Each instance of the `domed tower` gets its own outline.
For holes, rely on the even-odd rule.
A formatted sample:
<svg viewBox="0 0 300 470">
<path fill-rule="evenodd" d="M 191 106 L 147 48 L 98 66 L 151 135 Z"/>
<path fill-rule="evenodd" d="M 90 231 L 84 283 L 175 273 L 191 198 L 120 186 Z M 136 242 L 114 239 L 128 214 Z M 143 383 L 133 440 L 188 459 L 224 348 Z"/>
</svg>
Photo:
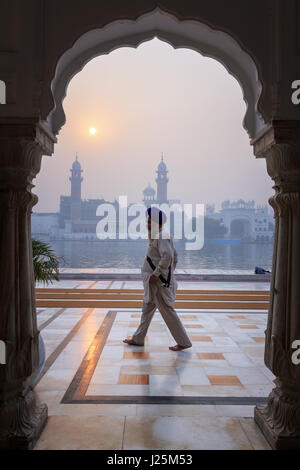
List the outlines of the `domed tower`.
<svg viewBox="0 0 300 470">
<path fill-rule="evenodd" d="M 78 161 L 78 157 L 76 152 L 76 159 L 73 163 L 71 171 L 71 176 L 69 179 L 71 183 L 71 220 L 79 220 L 81 217 L 81 184 L 83 180 L 81 174 L 83 171 L 79 162 Z"/>
<path fill-rule="evenodd" d="M 144 198 L 143 196 L 143 201 L 147 208 L 151 206 L 151 204 L 155 202 L 155 192 L 154 188 L 151 187 L 150 182 L 143 192 Z"/>
<path fill-rule="evenodd" d="M 157 184 L 157 203 L 159 204 L 166 203 L 168 202 L 167 195 L 167 184 L 169 180 L 168 179 L 167 175 L 168 171 L 165 163 L 163 159 L 163 153 L 161 157 L 161 161 L 159 164 L 156 172 L 157 174 L 156 182 Z"/>
<path fill-rule="evenodd" d="M 77 152 L 76 155 L 76 159 L 73 163 L 72 168 L 70 171 L 71 172 L 71 176 L 69 179 L 71 183 L 71 201 L 74 202 L 80 202 L 81 200 L 81 184 L 83 180 L 84 179 L 80 176 L 83 171 L 79 162 L 78 159 Z"/>
</svg>

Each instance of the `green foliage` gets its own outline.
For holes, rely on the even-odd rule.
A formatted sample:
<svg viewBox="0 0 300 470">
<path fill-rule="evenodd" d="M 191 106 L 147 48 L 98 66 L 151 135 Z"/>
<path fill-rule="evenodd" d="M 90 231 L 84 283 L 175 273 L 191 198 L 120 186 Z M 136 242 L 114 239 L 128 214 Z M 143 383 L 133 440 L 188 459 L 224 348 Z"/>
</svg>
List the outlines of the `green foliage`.
<svg viewBox="0 0 300 470">
<path fill-rule="evenodd" d="M 52 283 L 53 279 L 59 280 L 59 263 L 64 261 L 64 257 L 58 257 L 55 253 L 53 249 L 46 243 L 36 239 L 32 239 L 32 251 L 33 265 L 34 275 L 35 281 L 39 281 L 47 284 Z"/>
</svg>

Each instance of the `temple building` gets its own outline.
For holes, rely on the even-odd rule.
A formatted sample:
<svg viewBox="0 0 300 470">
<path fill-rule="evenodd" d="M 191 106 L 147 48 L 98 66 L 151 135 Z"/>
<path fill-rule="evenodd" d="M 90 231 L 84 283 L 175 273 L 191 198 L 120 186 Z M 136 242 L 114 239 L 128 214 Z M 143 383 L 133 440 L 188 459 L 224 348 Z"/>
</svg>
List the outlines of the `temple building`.
<svg viewBox="0 0 300 470">
<path fill-rule="evenodd" d="M 48 236 L 53 240 L 98 240 L 96 232 L 97 224 L 101 218 L 97 213 L 97 209 L 100 205 L 107 204 L 113 205 L 117 216 L 116 225 L 116 238 L 119 238 L 119 204 L 117 200 L 111 202 L 104 199 L 82 199 L 83 171 L 77 153 L 70 172 L 69 180 L 71 184 L 70 195 L 60 195 L 59 213 L 32 213 L 32 234 Z M 274 230 L 273 217 L 268 210 L 267 206 L 256 206 L 254 201 L 245 201 L 241 199 L 234 202 L 227 200 L 222 203 L 220 211 L 216 211 L 213 204 L 206 205 L 205 216 L 219 221 L 227 228 L 225 238 L 231 240 L 240 240 L 247 243 L 259 242 L 268 243 L 273 242 Z M 174 224 L 176 223 L 183 227 L 183 221 L 173 216 L 176 209 L 176 204 L 180 204 L 180 200 L 168 199 L 168 170 L 163 155 L 156 169 L 156 181 L 157 187 L 156 192 L 149 182 L 143 193 L 143 202 L 147 208 L 153 205 L 166 205 L 173 208 L 170 214 L 170 233 L 174 235 Z M 132 218 L 128 216 L 128 224 Z"/>
<path fill-rule="evenodd" d="M 70 195 L 60 195 L 60 205 L 58 213 L 32 213 L 32 233 L 35 235 L 44 235 L 48 236 L 53 240 L 57 239 L 66 240 L 98 240 L 96 232 L 96 228 L 100 218 L 97 214 L 97 209 L 100 205 L 109 204 L 114 206 L 117 218 L 116 225 L 116 238 L 118 238 L 119 230 L 118 222 L 119 206 L 119 201 L 110 202 L 104 199 L 82 199 L 83 170 L 76 154 L 75 159 L 70 170 L 70 175 L 69 180 L 71 184 Z M 167 196 L 168 192 L 167 186 L 169 181 L 167 176 L 168 170 L 162 154 L 161 160 L 157 168 L 156 173 L 157 193 L 153 187 L 149 184 L 143 192 L 143 202 L 147 208 L 152 204 L 167 204 L 180 203 L 180 200 L 168 200 Z M 128 224 L 132 218 L 128 216 Z"/>
</svg>

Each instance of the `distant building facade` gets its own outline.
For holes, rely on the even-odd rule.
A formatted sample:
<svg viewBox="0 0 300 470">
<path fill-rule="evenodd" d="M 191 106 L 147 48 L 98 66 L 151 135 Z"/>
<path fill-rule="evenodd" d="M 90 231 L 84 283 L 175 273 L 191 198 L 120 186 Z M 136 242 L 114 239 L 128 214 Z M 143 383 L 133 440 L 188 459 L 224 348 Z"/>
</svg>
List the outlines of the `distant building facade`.
<svg viewBox="0 0 300 470">
<path fill-rule="evenodd" d="M 72 165 L 69 178 L 71 186 L 70 196 L 60 195 L 60 205 L 58 213 L 32 213 L 32 234 L 48 236 L 52 239 L 69 240 L 98 240 L 97 233 L 97 224 L 105 214 L 97 214 L 98 207 L 106 204 L 114 208 L 114 214 L 106 213 L 107 221 L 114 217 L 116 239 L 121 239 L 119 227 L 119 213 L 120 209 L 118 201 L 110 202 L 103 199 L 82 199 L 83 170 L 76 154 L 76 158 Z M 220 211 L 215 211 L 214 205 L 206 205 L 205 217 L 221 221 L 219 222 L 226 227 L 226 239 L 237 239 L 247 242 L 273 242 L 273 217 L 269 214 L 267 206 L 255 206 L 255 202 L 239 200 L 235 202 L 223 201 Z M 168 170 L 162 154 L 156 173 L 156 191 L 149 183 L 143 192 L 143 202 L 146 208 L 152 205 L 163 205 L 167 208 L 171 208 L 168 228 L 172 236 L 184 233 L 183 220 L 181 213 L 180 201 L 168 199 Z M 128 224 L 136 217 L 127 216 Z"/>
<path fill-rule="evenodd" d="M 59 219 L 57 213 L 33 213 L 31 219 L 31 230 L 33 235 L 38 235 L 49 236 L 52 238 L 56 238 L 58 234 L 59 226 L 58 227 Z"/>
<path fill-rule="evenodd" d="M 255 201 L 248 201 L 240 200 L 233 202 L 227 200 L 222 203 L 220 211 L 215 211 L 214 205 L 206 205 L 206 216 L 212 218 L 219 220 L 223 224 L 227 230 L 226 238 L 231 239 L 239 239 L 246 242 L 260 242 L 267 243 L 273 241 L 274 229 L 273 216 L 269 213 L 268 206 L 255 206 Z"/>
</svg>

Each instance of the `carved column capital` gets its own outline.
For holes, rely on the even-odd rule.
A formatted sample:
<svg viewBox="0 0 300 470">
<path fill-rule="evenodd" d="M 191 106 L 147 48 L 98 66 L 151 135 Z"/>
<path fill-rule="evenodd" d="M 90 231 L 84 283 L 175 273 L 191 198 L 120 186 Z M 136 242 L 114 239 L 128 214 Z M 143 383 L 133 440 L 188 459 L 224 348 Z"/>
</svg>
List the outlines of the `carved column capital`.
<svg viewBox="0 0 300 470">
<path fill-rule="evenodd" d="M 282 217 L 284 218 L 288 217 L 290 211 L 292 211 L 295 217 L 300 217 L 300 192 L 281 192 L 277 191 L 273 197 L 269 198 L 269 203 L 274 211 L 274 218 Z"/>
<path fill-rule="evenodd" d="M 28 183 L 29 185 L 40 169 L 42 155 L 52 155 L 56 139 L 41 123 L 30 120 L 26 120 L 14 122 L 11 120 L 5 121 L 0 118 L 0 167 L 1 171 L 0 176 L 0 189 L 11 188 L 25 188 Z"/>
<path fill-rule="evenodd" d="M 54 135 L 43 122 L 35 118 L 24 118 L 20 119 L 16 118 L 0 118 L 0 142 L 8 141 L 12 142 L 33 143 L 39 145 L 42 155 L 52 155 L 54 148 L 54 144 L 58 141 Z"/>
<path fill-rule="evenodd" d="M 295 120 L 291 121 L 287 120 L 283 121 L 279 120 L 273 120 L 270 124 L 259 133 L 251 142 L 254 148 L 254 154 L 259 158 L 266 158 L 266 153 L 275 145 L 285 145 L 294 146 L 299 148 L 300 144 L 300 120 Z"/>
<path fill-rule="evenodd" d="M 31 210 L 32 206 L 37 203 L 37 197 L 31 192 L 34 186 L 33 180 L 40 170 L 41 164 L 41 159 L 43 154 L 51 155 L 53 151 L 53 146 L 56 140 L 43 125 L 32 120 L 26 120 L 13 122 L 14 120 L 4 121 L 0 118 L 0 191 L 1 197 L 0 204 L 9 210 L 13 210 L 20 206 Z"/>
<path fill-rule="evenodd" d="M 296 194 L 300 192 L 300 140 L 299 143 L 274 143 L 271 147 L 266 150 L 265 155 L 268 173 L 274 182 L 274 189 L 276 193 L 287 194 Z M 293 196 L 282 198 L 284 204 L 290 201 L 293 205 L 297 198 Z"/>
<path fill-rule="evenodd" d="M 262 157 L 266 159 L 267 170 L 274 183 L 275 195 L 268 200 L 274 211 L 275 218 L 280 217 L 287 217 L 289 210 L 292 210 L 298 217 L 300 213 L 300 120 L 298 121 L 273 121 L 271 125 L 260 135 L 251 142 L 254 147 L 254 152 L 257 157 Z"/>
</svg>

